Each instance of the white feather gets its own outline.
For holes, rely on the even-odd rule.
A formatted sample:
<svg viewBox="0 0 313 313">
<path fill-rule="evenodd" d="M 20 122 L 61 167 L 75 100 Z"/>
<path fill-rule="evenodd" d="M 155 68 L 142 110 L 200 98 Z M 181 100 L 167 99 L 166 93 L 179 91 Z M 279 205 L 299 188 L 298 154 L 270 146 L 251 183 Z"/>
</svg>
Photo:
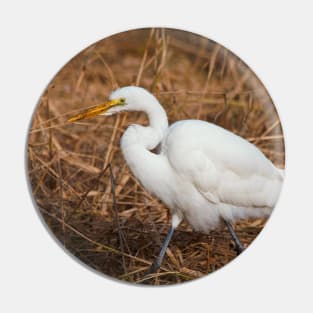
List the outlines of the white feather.
<svg viewBox="0 0 313 313">
<path fill-rule="evenodd" d="M 177 225 L 184 216 L 196 230 L 208 232 L 218 224 L 221 217 L 231 221 L 236 219 L 268 215 L 274 207 L 279 195 L 283 179 L 283 171 L 275 167 L 258 148 L 246 140 L 216 125 L 201 120 L 192 120 L 178 121 L 168 128 L 168 123 L 166 113 L 155 97 L 144 89 L 137 87 L 125 87 L 115 91 L 110 97 L 112 99 L 121 97 L 125 98 L 127 104 L 123 107 L 115 107 L 111 113 L 116 113 L 122 110 L 133 111 L 143 111 L 149 116 L 150 126 L 131 125 L 125 132 L 121 140 L 121 147 L 125 160 L 133 173 L 147 190 L 161 199 L 174 215 L 173 224 Z M 160 154 L 149 152 L 160 144 Z"/>
</svg>

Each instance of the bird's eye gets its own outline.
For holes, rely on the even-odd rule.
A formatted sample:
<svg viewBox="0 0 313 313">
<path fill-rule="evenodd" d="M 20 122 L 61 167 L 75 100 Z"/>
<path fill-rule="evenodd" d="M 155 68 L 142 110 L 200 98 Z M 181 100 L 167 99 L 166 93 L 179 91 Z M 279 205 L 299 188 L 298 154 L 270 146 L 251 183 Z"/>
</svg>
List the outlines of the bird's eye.
<svg viewBox="0 0 313 313">
<path fill-rule="evenodd" d="M 125 98 L 121 98 L 120 101 L 121 104 L 125 104 L 126 101 Z"/>
</svg>

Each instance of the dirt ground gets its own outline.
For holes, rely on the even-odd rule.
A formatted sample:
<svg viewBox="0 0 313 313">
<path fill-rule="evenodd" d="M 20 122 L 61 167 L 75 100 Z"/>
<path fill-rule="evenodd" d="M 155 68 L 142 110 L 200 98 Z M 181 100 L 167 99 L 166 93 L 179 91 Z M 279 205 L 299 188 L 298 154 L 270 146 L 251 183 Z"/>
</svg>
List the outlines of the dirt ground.
<svg viewBox="0 0 313 313">
<path fill-rule="evenodd" d="M 188 281 L 208 274 L 222 267 L 236 257 L 233 242 L 224 224 L 208 235 L 194 232 L 186 222 L 182 223 L 175 232 L 160 271 L 148 277 L 143 275 L 158 253 L 169 226 L 170 217 L 167 208 L 157 199 L 148 194 L 130 172 L 122 157 L 119 145 L 120 136 L 130 123 L 148 124 L 144 113 L 132 113 L 109 117 L 98 117 L 73 124 L 67 122 L 68 118 L 82 109 L 105 101 L 112 90 L 119 86 L 136 85 L 149 89 L 159 99 L 168 114 L 170 123 L 184 119 L 202 119 L 222 126 L 254 143 L 277 167 L 284 168 L 284 142 L 280 121 L 272 101 L 263 85 L 251 70 L 239 59 L 228 50 L 214 42 L 193 34 L 169 29 L 143 29 L 118 34 L 93 44 L 76 56 L 57 73 L 42 95 L 36 108 L 30 128 L 27 152 L 29 180 L 35 202 L 45 222 L 62 246 L 90 267 L 104 274 L 127 282 L 166 285 Z M 266 219 L 240 221 L 234 226 L 239 238 L 247 248 L 266 224 Z M 115 178 L 116 207 L 114 208 L 109 163 Z"/>
</svg>

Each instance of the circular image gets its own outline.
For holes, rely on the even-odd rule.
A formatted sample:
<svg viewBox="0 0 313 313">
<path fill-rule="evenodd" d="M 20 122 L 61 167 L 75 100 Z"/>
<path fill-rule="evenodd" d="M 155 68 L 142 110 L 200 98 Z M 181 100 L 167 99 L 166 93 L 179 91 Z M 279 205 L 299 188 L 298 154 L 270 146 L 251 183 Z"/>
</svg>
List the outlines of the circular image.
<svg viewBox="0 0 313 313">
<path fill-rule="evenodd" d="M 89 267 L 112 278 L 135 284 L 166 285 L 181 283 L 205 276 L 224 266 L 244 251 L 262 230 L 278 199 L 284 176 L 284 141 L 280 121 L 270 96 L 258 78 L 246 64 L 226 48 L 215 42 L 195 34 L 173 29 L 147 28 L 120 33 L 95 43 L 70 60 L 51 81 L 39 101 L 31 122 L 27 145 L 27 172 L 33 199 L 45 223 L 63 247 Z"/>
</svg>

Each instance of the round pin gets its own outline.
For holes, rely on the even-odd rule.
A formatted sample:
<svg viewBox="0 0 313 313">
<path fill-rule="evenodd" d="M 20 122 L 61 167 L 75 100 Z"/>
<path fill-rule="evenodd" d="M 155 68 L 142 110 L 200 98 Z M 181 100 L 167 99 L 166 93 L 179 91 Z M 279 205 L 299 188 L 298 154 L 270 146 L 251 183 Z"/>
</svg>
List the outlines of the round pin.
<svg viewBox="0 0 313 313">
<path fill-rule="evenodd" d="M 27 146 L 28 176 L 34 202 L 45 223 L 62 246 L 89 267 L 108 277 L 135 284 L 168 285 L 186 282 L 205 276 L 221 268 L 245 251 L 264 227 L 277 202 L 284 177 L 284 140 L 280 120 L 270 95 L 256 75 L 240 58 L 218 43 L 190 32 L 164 28 L 145 28 L 119 33 L 91 45 L 68 62 L 54 77 L 40 98 L 30 126 Z"/>
</svg>

